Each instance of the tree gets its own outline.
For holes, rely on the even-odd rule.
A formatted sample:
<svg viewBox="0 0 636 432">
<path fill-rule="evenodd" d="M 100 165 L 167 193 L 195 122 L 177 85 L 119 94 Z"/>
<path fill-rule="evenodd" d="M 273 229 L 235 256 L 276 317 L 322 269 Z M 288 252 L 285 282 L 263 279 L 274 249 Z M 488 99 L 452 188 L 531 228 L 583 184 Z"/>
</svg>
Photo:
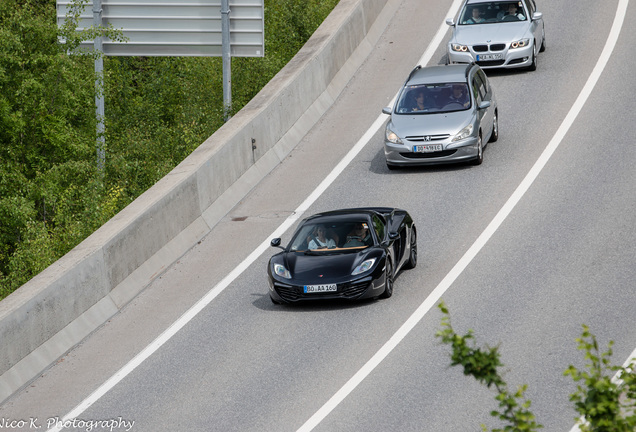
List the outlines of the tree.
<svg viewBox="0 0 636 432">
<path fill-rule="evenodd" d="M 636 430 L 636 359 L 631 359 L 629 366 L 611 366 L 610 361 L 614 341 L 610 341 L 607 352 L 600 354 L 596 338 L 589 331 L 587 326 L 583 325 L 582 337 L 576 339 L 579 350 L 585 351 L 585 359 L 591 362 L 586 365 L 587 371 L 582 371 L 570 365 L 564 374 L 572 377 L 575 382 L 582 382 L 577 388 L 576 392 L 570 395 L 570 401 L 574 402 L 574 409 L 582 416 L 575 420 L 582 432 L 632 432 Z M 464 336 L 457 335 L 451 325 L 449 312 L 443 301 L 437 307 L 443 312 L 442 329 L 435 334 L 442 342 L 452 346 L 451 366 L 460 365 L 464 368 L 464 374 L 472 376 L 479 382 L 496 388 L 500 411 L 492 411 L 491 415 L 497 417 L 508 424 L 502 429 L 493 429 L 493 432 L 508 432 L 535 431 L 543 426 L 535 422 L 535 416 L 529 410 L 531 402 L 522 398 L 527 386 L 522 384 L 513 394 L 509 391 L 498 370 L 503 365 L 497 348 L 476 348 L 469 343 L 474 339 L 472 329 Z M 608 372 L 617 372 L 614 379 L 609 376 Z M 482 424 L 482 430 L 487 431 L 486 427 Z"/>
</svg>

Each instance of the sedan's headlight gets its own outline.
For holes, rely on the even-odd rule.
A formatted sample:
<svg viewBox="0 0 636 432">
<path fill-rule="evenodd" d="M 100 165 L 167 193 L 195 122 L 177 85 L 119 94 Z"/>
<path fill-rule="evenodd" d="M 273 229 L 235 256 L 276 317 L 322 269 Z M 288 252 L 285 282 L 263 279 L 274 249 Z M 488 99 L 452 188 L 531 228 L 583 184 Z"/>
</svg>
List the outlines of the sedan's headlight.
<svg viewBox="0 0 636 432">
<path fill-rule="evenodd" d="M 455 43 L 452 43 L 451 45 L 451 49 L 454 51 L 459 52 L 468 52 L 468 46 Z"/>
<path fill-rule="evenodd" d="M 396 144 L 402 144 L 402 141 L 395 132 L 394 132 L 387 126 L 385 133 L 386 140 L 389 142 Z"/>
<path fill-rule="evenodd" d="M 469 125 L 463 128 L 458 134 L 453 137 L 452 142 L 458 141 L 467 138 L 472 135 L 473 131 L 473 124 L 469 124 Z"/>
<path fill-rule="evenodd" d="M 513 49 L 520 48 L 528 46 L 530 41 L 529 39 L 524 39 L 520 40 L 512 42 L 510 46 L 512 50 Z"/>
<path fill-rule="evenodd" d="M 376 260 L 375 258 L 374 258 L 363 261 L 360 265 L 356 267 L 352 273 L 352 275 L 356 275 L 367 271 L 371 269 L 373 266 Z"/>
<path fill-rule="evenodd" d="M 287 279 L 291 279 L 291 275 L 290 273 L 283 265 L 279 264 L 274 264 L 274 273 L 279 276 Z"/>
</svg>

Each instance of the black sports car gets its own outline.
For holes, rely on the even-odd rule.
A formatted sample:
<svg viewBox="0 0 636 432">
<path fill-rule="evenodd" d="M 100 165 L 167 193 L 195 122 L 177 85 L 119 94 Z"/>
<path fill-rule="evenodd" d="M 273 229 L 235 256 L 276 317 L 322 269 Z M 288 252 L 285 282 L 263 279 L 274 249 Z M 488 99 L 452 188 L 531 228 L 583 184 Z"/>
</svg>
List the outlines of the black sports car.
<svg viewBox="0 0 636 432">
<path fill-rule="evenodd" d="M 283 250 L 270 258 L 268 265 L 269 292 L 271 300 L 276 304 L 321 299 L 342 299 L 387 298 L 392 295 L 394 276 L 403 268 L 414 268 L 417 263 L 417 245 L 415 224 L 407 211 L 389 207 L 369 207 L 337 210 L 314 215 L 302 220 L 286 248 L 281 247 L 281 238 L 274 238 L 270 244 Z"/>
</svg>

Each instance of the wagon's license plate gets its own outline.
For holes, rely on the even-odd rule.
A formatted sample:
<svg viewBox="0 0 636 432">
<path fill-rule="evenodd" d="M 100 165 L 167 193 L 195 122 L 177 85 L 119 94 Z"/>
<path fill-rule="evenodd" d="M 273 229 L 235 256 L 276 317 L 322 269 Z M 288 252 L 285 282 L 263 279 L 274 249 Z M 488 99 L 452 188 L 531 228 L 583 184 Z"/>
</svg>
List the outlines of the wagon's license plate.
<svg viewBox="0 0 636 432">
<path fill-rule="evenodd" d="M 485 54 L 483 55 L 477 55 L 477 61 L 501 60 L 505 58 L 503 54 Z"/>
<path fill-rule="evenodd" d="M 414 145 L 413 148 L 413 152 L 417 152 L 416 153 L 420 152 L 425 153 L 441 151 L 443 150 L 443 148 L 442 144 L 432 144 L 428 145 Z"/>
<path fill-rule="evenodd" d="M 335 284 L 324 284 L 320 285 L 305 285 L 304 288 L 304 293 L 314 293 L 329 292 L 333 292 L 337 291 L 337 285 Z"/>
</svg>

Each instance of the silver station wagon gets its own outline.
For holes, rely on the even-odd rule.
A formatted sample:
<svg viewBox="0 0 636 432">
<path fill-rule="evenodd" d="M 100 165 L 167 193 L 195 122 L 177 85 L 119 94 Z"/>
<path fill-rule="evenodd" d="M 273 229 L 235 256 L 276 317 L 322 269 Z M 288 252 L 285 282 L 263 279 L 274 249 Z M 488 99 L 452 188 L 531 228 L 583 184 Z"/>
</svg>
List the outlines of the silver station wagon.
<svg viewBox="0 0 636 432">
<path fill-rule="evenodd" d="M 449 26 L 453 27 L 452 34 L 447 46 L 447 63 L 466 63 L 475 62 L 483 68 L 525 68 L 529 70 L 536 70 L 538 62 L 538 53 L 544 51 L 546 47 L 543 13 L 537 11 L 535 0 L 502 1 L 466 0 L 459 14 L 457 23 L 451 17 L 445 21 Z"/>
<path fill-rule="evenodd" d="M 498 137 L 498 108 L 494 92 L 484 71 L 477 64 L 471 63 L 467 65 L 444 65 L 425 67 L 417 66 L 410 74 L 398 95 L 394 107 L 385 107 L 382 112 L 391 116 L 386 126 L 384 146 L 387 168 L 393 169 L 398 167 L 470 161 L 475 164 L 481 164 L 483 160 L 483 149 L 488 141 L 496 141 Z"/>
</svg>

